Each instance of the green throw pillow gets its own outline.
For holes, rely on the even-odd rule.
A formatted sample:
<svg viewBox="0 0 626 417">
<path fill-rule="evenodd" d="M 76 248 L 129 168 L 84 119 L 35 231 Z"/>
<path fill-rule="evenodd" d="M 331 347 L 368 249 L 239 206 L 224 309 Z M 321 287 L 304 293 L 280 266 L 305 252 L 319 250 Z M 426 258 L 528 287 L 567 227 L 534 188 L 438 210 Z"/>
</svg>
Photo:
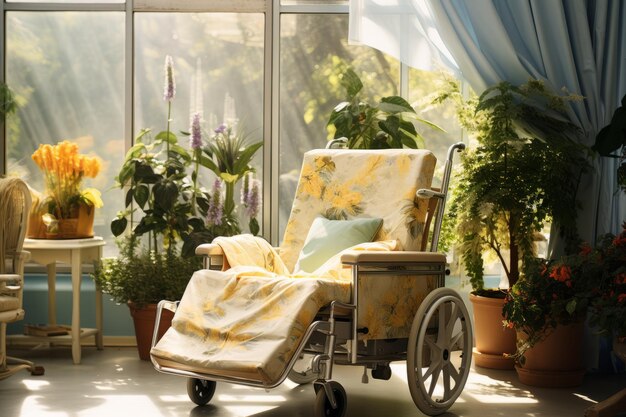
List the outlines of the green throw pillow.
<svg viewBox="0 0 626 417">
<path fill-rule="evenodd" d="M 382 224 L 382 219 L 378 218 L 365 218 L 350 220 L 329 220 L 323 217 L 318 217 L 313 221 L 295 267 L 295 271 L 313 272 L 333 256 L 343 250 L 358 244 L 371 241 L 376 235 Z"/>
</svg>

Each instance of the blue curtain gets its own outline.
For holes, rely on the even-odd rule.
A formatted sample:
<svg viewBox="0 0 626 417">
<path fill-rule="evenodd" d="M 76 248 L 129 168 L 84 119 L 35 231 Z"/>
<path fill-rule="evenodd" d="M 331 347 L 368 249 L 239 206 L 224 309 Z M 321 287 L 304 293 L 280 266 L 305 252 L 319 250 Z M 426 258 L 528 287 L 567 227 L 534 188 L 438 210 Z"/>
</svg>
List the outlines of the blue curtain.
<svg viewBox="0 0 626 417">
<path fill-rule="evenodd" d="M 592 146 L 597 132 L 608 123 L 626 90 L 626 2 L 619 0 L 427 0 L 438 26 L 440 36 L 457 63 L 463 76 L 478 93 L 503 79 L 517 84 L 526 82 L 530 78 L 542 79 L 555 90 L 564 88 L 571 92 L 583 95 L 585 99 L 579 103 L 572 103 L 569 116 L 585 131 L 585 145 Z M 593 244 L 600 235 L 610 232 L 617 233 L 626 217 L 626 199 L 616 186 L 617 163 L 614 159 L 597 157 L 592 172 L 582 180 L 579 197 L 583 206 L 579 216 L 579 230 L 582 238 Z"/>
</svg>

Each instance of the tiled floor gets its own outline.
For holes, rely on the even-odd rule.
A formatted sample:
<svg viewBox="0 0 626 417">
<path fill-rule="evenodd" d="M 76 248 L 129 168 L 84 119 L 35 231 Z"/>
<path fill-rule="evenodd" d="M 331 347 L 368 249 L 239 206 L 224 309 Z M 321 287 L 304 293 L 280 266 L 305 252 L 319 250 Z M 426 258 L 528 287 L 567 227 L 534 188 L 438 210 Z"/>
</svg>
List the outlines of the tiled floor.
<svg viewBox="0 0 626 417">
<path fill-rule="evenodd" d="M 33 350 L 13 350 L 9 353 L 33 359 L 46 368 L 45 376 L 33 377 L 26 371 L 0 382 L 0 417 L 112 417 L 133 416 L 140 417 L 213 416 L 217 417 L 246 416 L 280 417 L 313 416 L 314 392 L 312 386 L 297 386 L 288 381 L 272 391 L 219 383 L 216 393 L 210 404 L 204 407 L 195 407 L 186 394 L 186 382 L 184 378 L 157 373 L 148 362 L 140 361 L 134 349 L 109 347 L 102 351 L 89 347 L 83 349 L 83 362 L 79 365 L 72 365 L 70 350 L 66 346 Z M 575 389 L 544 389 L 527 387 L 519 383 L 514 371 L 494 371 L 480 369 L 472 371 L 463 393 L 446 416 L 509 417 L 537 417 L 582 416 L 588 406 L 609 396 L 626 385 L 626 375 L 587 375 L 583 385 Z M 371 380 L 365 385 L 361 383 L 362 368 L 336 366 L 334 377 L 345 387 L 348 398 L 347 417 L 397 417 L 422 415 L 414 405 L 407 387 L 404 362 L 391 365 L 394 373 L 390 381 Z"/>
</svg>

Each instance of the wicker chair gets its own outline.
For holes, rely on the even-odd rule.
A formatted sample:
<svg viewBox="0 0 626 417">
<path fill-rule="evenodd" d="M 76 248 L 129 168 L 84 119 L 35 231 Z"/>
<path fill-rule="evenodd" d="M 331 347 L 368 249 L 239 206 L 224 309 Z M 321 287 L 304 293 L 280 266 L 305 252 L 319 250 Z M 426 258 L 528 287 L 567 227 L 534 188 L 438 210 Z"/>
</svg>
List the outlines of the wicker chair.
<svg viewBox="0 0 626 417">
<path fill-rule="evenodd" d="M 25 314 L 22 304 L 24 279 L 24 264 L 30 254 L 22 250 L 31 202 L 30 192 L 26 184 L 18 178 L 1 178 L 0 183 L 0 380 L 5 379 L 23 369 L 29 370 L 32 375 L 42 375 L 44 371 L 43 367 L 35 366 L 32 362 L 8 357 L 6 351 L 6 336 L 7 324 L 23 319 Z"/>
</svg>

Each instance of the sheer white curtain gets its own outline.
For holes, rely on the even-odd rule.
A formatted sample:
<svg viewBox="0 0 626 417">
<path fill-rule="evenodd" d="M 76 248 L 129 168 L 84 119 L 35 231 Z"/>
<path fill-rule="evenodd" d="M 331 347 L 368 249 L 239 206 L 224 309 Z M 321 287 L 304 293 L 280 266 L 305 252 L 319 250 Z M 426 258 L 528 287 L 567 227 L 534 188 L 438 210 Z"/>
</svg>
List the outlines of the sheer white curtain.
<svg viewBox="0 0 626 417">
<path fill-rule="evenodd" d="M 349 16 L 349 44 L 364 44 L 382 51 L 398 59 L 411 67 L 426 70 L 432 70 L 442 66 L 448 69 L 458 73 L 458 66 L 440 37 L 431 12 L 425 0 L 351 0 Z"/>
</svg>

